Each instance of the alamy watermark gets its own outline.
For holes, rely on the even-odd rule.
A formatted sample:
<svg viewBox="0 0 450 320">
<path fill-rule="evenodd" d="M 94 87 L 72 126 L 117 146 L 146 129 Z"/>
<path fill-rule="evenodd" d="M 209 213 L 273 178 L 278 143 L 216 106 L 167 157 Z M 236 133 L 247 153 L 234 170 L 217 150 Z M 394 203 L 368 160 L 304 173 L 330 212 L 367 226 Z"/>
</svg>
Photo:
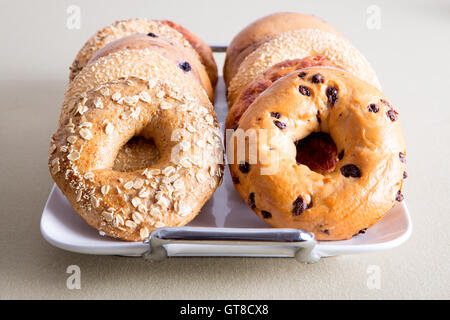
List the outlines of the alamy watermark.
<svg viewBox="0 0 450 320">
<path fill-rule="evenodd" d="M 372 290 L 375 289 L 381 289 L 381 270 L 380 266 L 376 265 L 369 265 L 366 270 L 366 273 L 369 275 L 366 282 L 367 288 Z"/>
<path fill-rule="evenodd" d="M 79 266 L 77 265 L 69 265 L 66 270 L 66 273 L 71 275 L 67 278 L 66 283 L 66 285 L 67 289 L 71 290 L 76 289 L 81 289 L 81 270 Z"/>
<path fill-rule="evenodd" d="M 81 10 L 79 6 L 75 5 L 69 5 L 66 10 L 66 12 L 68 16 L 66 20 L 66 27 L 70 30 L 79 30 L 81 27 Z"/>
<path fill-rule="evenodd" d="M 371 5 L 367 8 L 366 12 L 368 16 L 367 15 L 366 25 L 369 30 L 380 30 L 381 28 L 381 8 L 377 5 Z"/>
</svg>

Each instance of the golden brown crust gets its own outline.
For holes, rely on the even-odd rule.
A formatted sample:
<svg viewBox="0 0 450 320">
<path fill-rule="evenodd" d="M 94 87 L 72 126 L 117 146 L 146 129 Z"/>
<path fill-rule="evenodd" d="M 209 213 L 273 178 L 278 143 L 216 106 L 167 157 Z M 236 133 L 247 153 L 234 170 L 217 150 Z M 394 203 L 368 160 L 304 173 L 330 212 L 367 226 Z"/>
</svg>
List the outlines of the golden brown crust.
<svg viewBox="0 0 450 320">
<path fill-rule="evenodd" d="M 286 60 L 273 66 L 263 73 L 258 76 L 245 88 L 241 92 L 236 101 L 230 109 L 226 119 L 226 128 L 229 129 L 234 128 L 238 123 L 241 116 L 259 95 L 273 84 L 277 80 L 295 70 L 317 66 L 326 66 L 340 68 L 332 62 L 321 56 L 314 56 L 301 59 Z"/>
<path fill-rule="evenodd" d="M 264 43 L 288 31 L 304 29 L 317 29 L 341 36 L 339 32 L 320 18 L 314 16 L 290 12 L 280 12 L 263 17 L 250 24 L 235 36 L 228 47 L 227 54 L 223 70 L 226 86 L 228 86 L 231 80 L 238 70 L 239 66 L 246 57 Z"/>
<path fill-rule="evenodd" d="M 349 239 L 360 231 L 370 227 L 390 211 L 396 200 L 402 200 L 401 191 L 403 181 L 405 144 L 397 113 L 378 89 L 346 72 L 333 68 L 314 67 L 295 71 L 275 82 L 256 99 L 240 118 L 238 130 L 234 132 L 227 149 L 231 175 L 240 196 L 250 205 L 254 212 L 272 226 L 304 229 L 314 233 L 318 240 L 338 240 Z M 336 147 L 334 151 L 331 143 L 317 140 L 310 143 L 308 151 L 318 145 L 329 155 L 323 161 L 332 161 L 319 168 L 322 173 L 312 170 L 305 165 L 297 163 L 297 143 L 315 132 L 329 133 Z M 239 154 L 237 138 L 247 132 L 247 144 L 256 146 L 257 159 L 253 162 L 249 154 Z M 256 132 L 257 142 L 251 144 L 251 131 Z M 318 157 L 310 158 L 306 161 L 318 161 Z M 336 151 L 340 155 L 336 163 Z M 299 76 L 302 71 L 307 74 Z"/>
<path fill-rule="evenodd" d="M 83 69 L 69 85 L 61 110 L 58 129 L 51 139 L 49 165 L 51 175 L 76 212 L 90 225 L 106 235 L 126 240 L 139 241 L 148 238 L 150 232 L 158 227 L 184 225 L 193 219 L 221 182 L 223 169 L 220 159 L 223 155 L 220 141 L 217 137 L 219 128 L 213 108 L 204 90 L 171 61 L 155 51 L 144 49 L 116 51 L 99 58 Z M 135 135 L 153 140 L 158 150 L 157 158 L 146 168 L 129 171 L 118 171 L 131 169 L 132 164 L 114 161 L 121 148 Z"/>
</svg>

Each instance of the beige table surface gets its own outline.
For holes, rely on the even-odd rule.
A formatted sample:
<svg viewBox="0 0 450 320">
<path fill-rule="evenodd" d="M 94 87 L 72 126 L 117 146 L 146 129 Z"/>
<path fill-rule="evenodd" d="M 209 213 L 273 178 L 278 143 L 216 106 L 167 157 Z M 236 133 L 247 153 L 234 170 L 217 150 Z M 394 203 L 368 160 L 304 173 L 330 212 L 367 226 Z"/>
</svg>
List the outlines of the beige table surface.
<svg viewBox="0 0 450 320">
<path fill-rule="evenodd" d="M 84 1 L 2 1 L 0 16 L 1 49 L 0 56 L 0 184 L 0 298 L 141 298 L 148 299 L 187 298 L 307 299 L 314 298 L 449 298 L 450 228 L 450 80 L 450 1 L 283 1 L 234 1 Z M 49 137 L 54 132 L 68 76 L 68 67 L 79 48 L 97 29 L 118 19 L 132 17 L 167 18 L 183 24 L 208 42 L 229 42 L 234 34 L 257 17 L 280 10 L 289 10 L 315 14 L 332 23 L 362 51 L 377 71 L 386 95 L 397 105 L 406 137 L 408 173 L 405 194 L 413 219 L 414 231 L 409 241 L 400 247 L 385 252 L 324 259 L 317 264 L 303 265 L 291 259 L 235 258 L 178 258 L 155 264 L 132 258 L 91 256 L 71 253 L 53 247 L 42 238 L 39 229 L 40 216 L 52 184 L 47 167 L 47 153 Z M 69 290 L 66 286 L 68 265 L 78 265 L 81 270 L 81 290 Z M 81 28 L 73 30 L 66 28 L 67 8 L 76 4 L 81 10 Z M 369 29 L 366 24 L 374 9 L 382 15 L 380 29 Z M 371 288 L 367 283 L 373 269 L 380 270 L 380 288 Z M 218 61 L 220 68 L 223 58 Z"/>
</svg>

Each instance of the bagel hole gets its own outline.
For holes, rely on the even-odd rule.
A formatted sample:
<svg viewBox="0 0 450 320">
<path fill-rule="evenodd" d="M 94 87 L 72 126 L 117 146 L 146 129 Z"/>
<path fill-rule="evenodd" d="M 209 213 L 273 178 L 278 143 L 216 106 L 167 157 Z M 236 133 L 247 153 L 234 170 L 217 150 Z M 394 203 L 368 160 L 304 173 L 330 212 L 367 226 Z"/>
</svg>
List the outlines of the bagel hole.
<svg viewBox="0 0 450 320">
<path fill-rule="evenodd" d="M 302 139 L 295 141 L 296 149 L 297 150 L 296 157 L 297 164 L 302 164 L 307 166 L 311 170 L 323 174 L 331 173 L 336 167 L 339 160 L 338 155 L 337 148 L 332 138 L 328 133 L 322 132 L 314 132 Z"/>
<path fill-rule="evenodd" d="M 127 172 L 134 171 L 146 168 L 157 162 L 160 157 L 159 152 L 153 139 L 147 139 L 143 137 L 139 136 L 134 136 L 120 149 L 116 158 L 113 165 L 113 170 L 123 172 Z"/>
</svg>

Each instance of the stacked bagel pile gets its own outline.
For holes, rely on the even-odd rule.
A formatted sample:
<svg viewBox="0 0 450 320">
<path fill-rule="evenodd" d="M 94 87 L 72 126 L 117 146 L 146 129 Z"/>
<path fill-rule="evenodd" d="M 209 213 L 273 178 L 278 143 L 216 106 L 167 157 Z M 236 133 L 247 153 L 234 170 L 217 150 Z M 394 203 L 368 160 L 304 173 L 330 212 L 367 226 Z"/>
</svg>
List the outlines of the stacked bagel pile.
<svg viewBox="0 0 450 320">
<path fill-rule="evenodd" d="M 221 182 L 223 171 L 223 155 L 218 124 L 212 103 L 217 76 L 217 69 L 210 48 L 201 40 L 183 27 L 168 21 L 134 19 L 117 22 L 98 31 L 81 49 L 71 67 L 70 82 L 64 98 L 57 130 L 51 139 L 49 154 L 49 168 L 53 179 L 79 215 L 102 234 L 126 240 L 136 241 L 146 239 L 153 229 L 166 226 L 182 226 L 193 219 Z"/>
<path fill-rule="evenodd" d="M 229 107 L 226 128 L 235 130 L 227 150 L 233 182 L 239 194 L 259 216 L 272 226 L 298 228 L 313 232 L 318 240 L 335 240 L 348 239 L 374 225 L 403 197 L 401 190 L 405 177 L 405 144 L 397 112 L 381 91 L 377 76 L 363 55 L 333 27 L 315 17 L 294 13 L 278 13 L 258 20 L 241 31 L 233 40 L 227 50 L 224 72 Z M 254 141 L 250 141 L 254 132 L 258 133 Z M 239 148 L 239 138 L 246 148 Z M 256 145 L 256 152 L 251 153 L 251 147 Z"/>
</svg>

